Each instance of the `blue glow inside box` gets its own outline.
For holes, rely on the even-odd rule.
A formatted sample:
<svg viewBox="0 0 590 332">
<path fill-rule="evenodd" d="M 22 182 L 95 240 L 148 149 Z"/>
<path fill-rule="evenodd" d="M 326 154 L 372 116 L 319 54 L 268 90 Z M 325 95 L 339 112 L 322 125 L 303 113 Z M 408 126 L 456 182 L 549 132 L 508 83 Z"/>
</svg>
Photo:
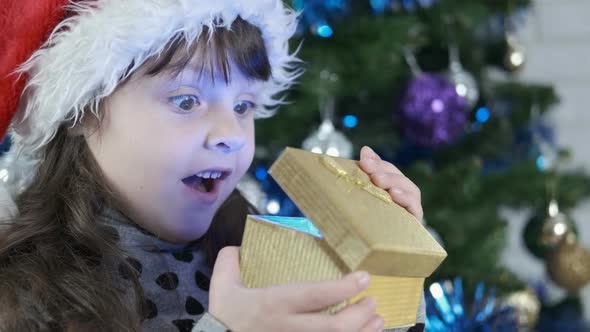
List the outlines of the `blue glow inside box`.
<svg viewBox="0 0 590 332">
<path fill-rule="evenodd" d="M 253 217 L 255 217 L 277 225 L 285 227 L 308 234 L 318 238 L 324 238 L 318 228 L 314 225 L 312 221 L 307 218 L 301 217 L 291 217 L 275 216 L 261 215 L 257 215 Z"/>
</svg>

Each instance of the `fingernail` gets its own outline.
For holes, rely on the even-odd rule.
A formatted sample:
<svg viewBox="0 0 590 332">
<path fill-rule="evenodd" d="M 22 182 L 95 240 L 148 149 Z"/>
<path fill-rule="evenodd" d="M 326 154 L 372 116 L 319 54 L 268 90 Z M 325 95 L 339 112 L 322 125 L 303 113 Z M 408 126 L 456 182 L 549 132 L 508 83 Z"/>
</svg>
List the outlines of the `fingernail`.
<svg viewBox="0 0 590 332">
<path fill-rule="evenodd" d="M 364 288 L 368 285 L 370 281 L 370 277 L 368 273 L 364 271 L 359 271 L 361 272 L 357 272 L 357 276 L 356 276 L 359 287 Z"/>
<path fill-rule="evenodd" d="M 368 147 L 370 152 L 371 152 L 371 156 L 372 154 L 373 158 L 377 159 L 375 158 L 379 158 L 378 154 L 372 149 L 373 148 Z"/>
<path fill-rule="evenodd" d="M 377 317 L 373 319 L 373 324 L 374 328 L 378 331 L 380 331 L 382 330 L 384 326 L 384 322 L 382 317 L 378 316 Z"/>
</svg>

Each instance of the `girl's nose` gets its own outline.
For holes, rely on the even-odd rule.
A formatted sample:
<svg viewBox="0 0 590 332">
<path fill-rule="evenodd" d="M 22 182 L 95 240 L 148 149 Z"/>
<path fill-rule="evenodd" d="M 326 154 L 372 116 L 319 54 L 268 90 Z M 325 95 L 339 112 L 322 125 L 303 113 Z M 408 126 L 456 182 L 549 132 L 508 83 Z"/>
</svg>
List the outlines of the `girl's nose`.
<svg viewBox="0 0 590 332">
<path fill-rule="evenodd" d="M 205 143 L 207 149 L 215 150 L 225 152 L 230 152 L 239 151 L 244 146 L 247 139 L 246 131 L 241 125 L 238 118 L 234 115 L 233 108 L 231 112 L 223 111 L 218 112 L 213 116 L 208 136 Z"/>
</svg>

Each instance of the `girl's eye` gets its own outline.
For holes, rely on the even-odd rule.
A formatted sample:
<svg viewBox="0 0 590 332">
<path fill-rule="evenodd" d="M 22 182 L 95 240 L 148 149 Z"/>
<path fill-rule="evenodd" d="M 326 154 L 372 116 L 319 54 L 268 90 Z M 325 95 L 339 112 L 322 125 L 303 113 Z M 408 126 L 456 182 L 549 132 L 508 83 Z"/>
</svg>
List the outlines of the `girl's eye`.
<svg viewBox="0 0 590 332">
<path fill-rule="evenodd" d="M 196 105 L 200 105 L 198 97 L 197 97 L 193 95 L 179 95 L 181 96 L 177 96 L 171 97 L 169 98 L 169 102 L 170 102 L 177 106 L 180 112 L 183 113 L 190 113 Z"/>
<path fill-rule="evenodd" d="M 250 111 L 254 110 L 256 108 L 256 104 L 250 101 L 239 101 L 234 104 L 234 111 L 240 115 L 242 115 L 246 114 Z"/>
</svg>

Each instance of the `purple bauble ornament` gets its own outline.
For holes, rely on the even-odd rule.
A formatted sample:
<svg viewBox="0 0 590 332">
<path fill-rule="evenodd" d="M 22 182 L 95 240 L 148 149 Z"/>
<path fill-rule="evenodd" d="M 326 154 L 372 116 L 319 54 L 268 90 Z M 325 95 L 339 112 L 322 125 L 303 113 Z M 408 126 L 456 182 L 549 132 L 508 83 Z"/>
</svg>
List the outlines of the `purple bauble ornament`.
<svg viewBox="0 0 590 332">
<path fill-rule="evenodd" d="M 429 147 L 435 147 L 448 144 L 465 131 L 465 127 L 468 115 L 465 98 L 457 94 L 455 86 L 445 78 L 436 74 L 422 73 L 412 80 L 402 96 L 400 103 L 399 117 L 402 131 L 405 137 L 417 144 Z"/>
</svg>

